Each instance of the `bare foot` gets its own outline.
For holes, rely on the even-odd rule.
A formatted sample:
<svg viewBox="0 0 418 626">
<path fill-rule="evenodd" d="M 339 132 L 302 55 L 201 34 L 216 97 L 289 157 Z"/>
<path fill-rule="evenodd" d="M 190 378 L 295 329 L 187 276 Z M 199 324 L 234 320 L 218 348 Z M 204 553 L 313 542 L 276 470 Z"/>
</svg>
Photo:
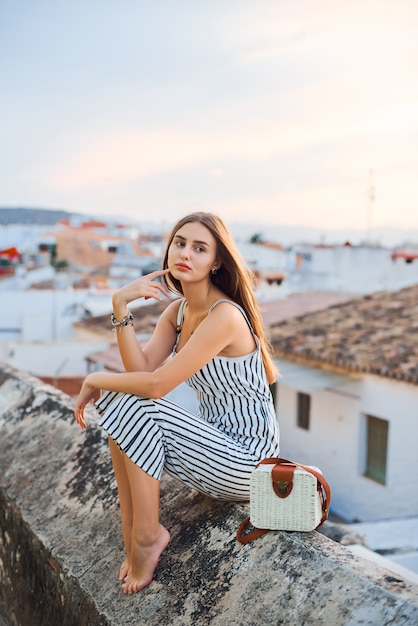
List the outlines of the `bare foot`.
<svg viewBox="0 0 418 626">
<path fill-rule="evenodd" d="M 168 544 L 170 539 L 170 535 L 166 527 L 160 526 L 161 531 L 155 542 L 151 544 L 143 544 L 138 540 L 133 542 L 132 567 L 122 586 L 122 591 L 126 594 L 132 594 L 139 591 L 151 583 L 156 568 L 161 554 Z"/>
<path fill-rule="evenodd" d="M 129 572 L 130 568 L 130 567 L 129 563 L 127 559 L 125 559 L 120 568 L 119 576 L 119 580 L 122 581 L 124 581 Z"/>
</svg>

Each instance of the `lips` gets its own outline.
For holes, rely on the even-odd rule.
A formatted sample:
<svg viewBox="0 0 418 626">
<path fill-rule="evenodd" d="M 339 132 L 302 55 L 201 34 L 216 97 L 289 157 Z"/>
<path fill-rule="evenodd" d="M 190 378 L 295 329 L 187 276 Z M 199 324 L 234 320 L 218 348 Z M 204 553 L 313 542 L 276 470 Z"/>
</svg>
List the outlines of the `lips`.
<svg viewBox="0 0 418 626">
<path fill-rule="evenodd" d="M 181 271 L 186 271 L 191 269 L 187 264 L 181 263 L 179 263 L 175 265 L 176 268 Z"/>
</svg>

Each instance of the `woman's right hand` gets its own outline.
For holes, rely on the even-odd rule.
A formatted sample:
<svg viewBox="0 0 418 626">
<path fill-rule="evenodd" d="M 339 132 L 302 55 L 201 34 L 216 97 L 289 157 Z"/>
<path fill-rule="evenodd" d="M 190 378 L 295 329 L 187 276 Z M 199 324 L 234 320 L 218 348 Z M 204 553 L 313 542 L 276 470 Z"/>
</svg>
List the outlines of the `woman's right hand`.
<svg viewBox="0 0 418 626">
<path fill-rule="evenodd" d="M 168 292 L 161 282 L 157 279 L 169 273 L 169 269 L 158 270 L 146 275 L 140 277 L 117 290 L 112 297 L 114 315 L 118 320 L 120 316 L 124 317 L 127 312 L 127 307 L 129 303 L 140 298 L 161 300 L 163 295 L 168 297 Z"/>
<path fill-rule="evenodd" d="M 74 414 L 76 419 L 76 422 L 80 425 L 82 429 L 86 429 L 85 412 L 85 408 L 91 400 L 97 400 L 101 392 L 94 386 L 88 383 L 88 378 L 87 376 L 83 383 L 75 404 Z"/>
</svg>

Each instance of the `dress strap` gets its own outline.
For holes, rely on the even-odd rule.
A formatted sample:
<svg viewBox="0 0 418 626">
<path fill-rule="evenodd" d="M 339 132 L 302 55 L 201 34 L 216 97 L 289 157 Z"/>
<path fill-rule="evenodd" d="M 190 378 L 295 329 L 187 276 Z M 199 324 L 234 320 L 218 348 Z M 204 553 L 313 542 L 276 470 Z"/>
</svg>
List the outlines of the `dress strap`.
<svg viewBox="0 0 418 626">
<path fill-rule="evenodd" d="M 179 342 L 181 330 L 182 328 L 184 315 L 184 311 L 186 304 L 186 299 L 183 299 L 180 303 L 177 314 L 176 327 L 176 339 L 175 343 L 173 347 L 173 352 L 175 353 L 177 346 Z"/>
<path fill-rule="evenodd" d="M 186 299 L 183 299 L 180 303 L 177 314 L 176 328 L 176 332 L 178 336 L 179 335 L 181 331 L 183 323 L 184 314 L 184 310 L 187 303 Z"/>
<path fill-rule="evenodd" d="M 258 345 L 259 340 L 253 329 L 251 324 L 246 313 L 242 307 L 234 301 L 226 299 L 220 299 L 213 303 L 209 309 L 208 316 L 218 304 L 225 302 L 230 304 L 236 307 L 242 314 L 247 323 L 250 330 Z M 176 340 L 173 348 L 173 352 L 175 352 L 180 339 L 180 335 L 182 328 L 184 316 L 184 310 L 187 303 L 186 299 L 183 299 L 180 303 L 177 314 L 176 327 Z"/>
<path fill-rule="evenodd" d="M 236 307 L 242 314 L 247 323 L 252 334 L 256 339 L 258 343 L 258 338 L 255 334 L 251 324 L 245 311 L 239 304 L 233 301 L 226 299 L 219 299 L 211 306 L 208 312 L 209 315 L 215 307 L 219 304 L 225 302 L 230 304 Z"/>
</svg>

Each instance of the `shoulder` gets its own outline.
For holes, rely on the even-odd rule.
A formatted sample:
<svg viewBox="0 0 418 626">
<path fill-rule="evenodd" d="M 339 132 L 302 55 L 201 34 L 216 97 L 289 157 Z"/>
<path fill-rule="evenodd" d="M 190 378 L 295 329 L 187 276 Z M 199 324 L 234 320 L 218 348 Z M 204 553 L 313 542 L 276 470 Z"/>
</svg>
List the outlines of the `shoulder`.
<svg viewBox="0 0 418 626">
<path fill-rule="evenodd" d="M 227 307 L 232 307 L 230 310 L 236 309 L 242 312 L 244 312 L 243 311 L 242 307 L 232 300 L 228 298 L 221 298 L 217 300 L 210 306 L 209 313 L 216 309 L 215 308 L 223 306 L 224 308 Z"/>
<path fill-rule="evenodd" d="M 242 307 L 233 301 L 228 299 L 219 299 L 210 307 L 209 316 L 218 321 L 216 322 L 229 323 L 235 325 L 247 324 L 245 312 Z"/>
<path fill-rule="evenodd" d="M 207 318 L 208 330 L 212 332 L 212 336 L 216 335 L 224 341 L 224 345 L 219 347 L 218 356 L 233 357 L 246 355 L 252 352 L 256 348 L 254 334 L 247 316 L 243 308 L 236 303 L 230 300 L 217 301 L 211 308 L 211 311 Z"/>
</svg>

